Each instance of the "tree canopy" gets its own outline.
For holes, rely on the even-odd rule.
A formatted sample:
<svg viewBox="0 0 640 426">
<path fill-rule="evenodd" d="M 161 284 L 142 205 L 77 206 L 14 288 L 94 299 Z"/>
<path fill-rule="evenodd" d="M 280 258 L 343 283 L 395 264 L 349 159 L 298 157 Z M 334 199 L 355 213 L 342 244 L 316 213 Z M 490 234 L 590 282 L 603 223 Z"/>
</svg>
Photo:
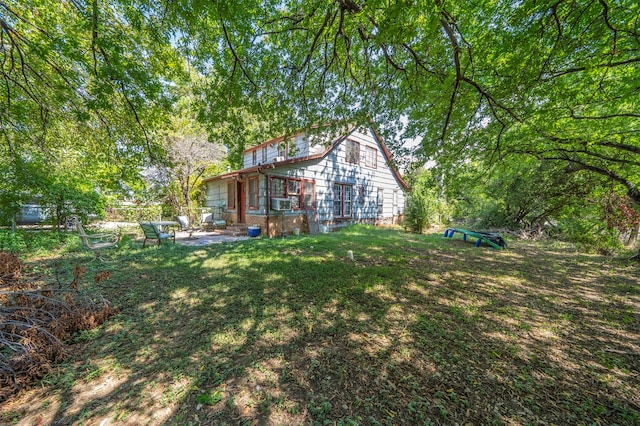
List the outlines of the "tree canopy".
<svg viewBox="0 0 640 426">
<path fill-rule="evenodd" d="M 640 137 L 640 72 L 640 6 L 633 0 L 549 1 L 456 1 L 308 0 L 224 1 L 70 0 L 62 2 L 50 0 L 1 0 L 0 29 L 2 52 L 2 88 L 0 118 L 3 151 L 26 152 L 63 142 L 84 150 L 85 139 L 68 139 L 61 130 L 70 122 L 82 130 L 106 158 L 158 155 L 162 137 L 154 132 L 167 121 L 166 115 L 172 103 L 171 86 L 188 79 L 184 63 L 196 71 L 193 93 L 200 104 L 201 118 L 210 135 L 228 146 L 235 162 L 247 143 L 317 124 L 372 119 L 387 133 L 422 138 L 418 153 L 423 161 L 434 159 L 450 176 L 471 161 L 487 163 L 531 161 L 550 165 L 530 166 L 557 180 L 557 173 L 602 177 L 625 192 L 636 204 L 640 204 Z M 400 117 L 408 117 L 408 124 L 403 127 Z"/>
<path fill-rule="evenodd" d="M 423 137 L 421 154 L 449 164 L 469 156 L 500 161 L 511 155 L 525 155 L 566 165 L 566 171 L 597 173 L 623 186 L 633 201 L 640 202 L 638 165 L 640 109 L 638 103 L 640 48 L 638 3 L 632 0 L 575 2 L 561 1 L 500 1 L 448 2 L 439 0 L 404 2 L 335 0 L 327 2 L 301 1 L 265 1 L 259 7 L 249 2 L 202 4 L 198 2 L 185 2 L 196 9 L 188 15 L 199 22 L 189 26 L 190 49 L 200 70 L 216 75 L 220 83 L 211 90 L 221 105 L 250 104 L 253 111 L 282 112 L 284 106 L 296 115 L 281 117 L 298 127 L 320 121 L 353 119 L 368 116 L 391 129 L 401 115 L 409 115 L 408 135 Z"/>
</svg>

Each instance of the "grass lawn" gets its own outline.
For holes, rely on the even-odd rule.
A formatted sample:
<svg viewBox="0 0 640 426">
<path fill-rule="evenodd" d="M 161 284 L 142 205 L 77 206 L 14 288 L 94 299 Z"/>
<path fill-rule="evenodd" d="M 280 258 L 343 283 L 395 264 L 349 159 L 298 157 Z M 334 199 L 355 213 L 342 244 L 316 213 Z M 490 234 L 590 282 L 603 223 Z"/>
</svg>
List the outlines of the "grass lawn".
<svg viewBox="0 0 640 426">
<path fill-rule="evenodd" d="M 58 366 L 38 386 L 2 404 L 0 421 L 11 424 L 180 424 L 321 424 L 339 425 L 524 424 L 640 424 L 640 267 L 603 257 L 576 253 L 560 245 L 510 241 L 508 250 L 499 251 L 436 235 L 414 235 L 391 229 L 355 226 L 336 233 L 268 240 L 264 239 L 204 247 L 166 246 L 143 249 L 130 245 L 107 255 L 110 263 L 89 262 L 89 276 L 107 268 L 113 275 L 99 285 L 103 295 L 122 311 L 99 327 L 78 335 L 64 364 Z M 70 280 L 73 265 L 90 260 L 92 255 L 62 248 L 57 254 L 26 259 L 41 275 L 55 266 L 59 277 Z"/>
</svg>

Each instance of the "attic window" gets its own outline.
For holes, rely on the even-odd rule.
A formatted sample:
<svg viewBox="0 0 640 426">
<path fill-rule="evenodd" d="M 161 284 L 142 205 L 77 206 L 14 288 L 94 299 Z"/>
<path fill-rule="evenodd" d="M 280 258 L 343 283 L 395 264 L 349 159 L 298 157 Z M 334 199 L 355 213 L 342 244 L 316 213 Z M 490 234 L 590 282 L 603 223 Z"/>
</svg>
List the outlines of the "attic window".
<svg viewBox="0 0 640 426">
<path fill-rule="evenodd" d="M 346 161 L 350 163 L 358 164 L 360 156 L 360 147 L 359 143 L 351 140 L 346 140 Z"/>
<path fill-rule="evenodd" d="M 377 168 L 377 152 L 378 152 L 376 148 L 370 146 L 366 146 L 365 149 L 365 154 L 364 158 L 365 162 L 365 166 L 371 168 Z"/>
</svg>

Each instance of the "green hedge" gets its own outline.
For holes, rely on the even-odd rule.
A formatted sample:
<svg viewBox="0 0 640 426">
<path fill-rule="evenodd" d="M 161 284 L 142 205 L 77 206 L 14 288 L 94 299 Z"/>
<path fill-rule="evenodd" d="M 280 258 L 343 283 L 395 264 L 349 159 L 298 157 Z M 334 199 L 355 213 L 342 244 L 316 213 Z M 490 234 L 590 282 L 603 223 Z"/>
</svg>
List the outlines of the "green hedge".
<svg viewBox="0 0 640 426">
<path fill-rule="evenodd" d="M 135 222 L 157 220 L 161 217 L 162 206 L 158 205 L 157 206 L 135 207 L 108 207 L 106 210 L 106 221 L 123 222 Z"/>
</svg>

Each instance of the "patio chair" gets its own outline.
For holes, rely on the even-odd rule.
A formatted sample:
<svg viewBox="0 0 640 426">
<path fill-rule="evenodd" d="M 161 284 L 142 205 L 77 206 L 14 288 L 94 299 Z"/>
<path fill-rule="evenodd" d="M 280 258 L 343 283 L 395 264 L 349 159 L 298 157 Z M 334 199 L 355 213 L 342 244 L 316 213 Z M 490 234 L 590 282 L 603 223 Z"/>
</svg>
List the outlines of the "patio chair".
<svg viewBox="0 0 640 426">
<path fill-rule="evenodd" d="M 197 231 L 201 231 L 202 229 L 201 227 L 197 227 L 191 226 L 190 222 L 188 217 L 186 216 L 180 215 L 182 216 L 176 216 L 176 220 L 180 225 L 180 231 L 188 232 L 189 234 L 188 239 L 194 239 L 197 237 L 193 237 L 193 233 Z"/>
<path fill-rule="evenodd" d="M 119 239 L 118 235 L 114 234 L 86 234 L 81 222 L 77 219 L 75 222 L 75 226 L 83 246 L 94 253 L 96 257 L 91 261 L 98 259 L 103 262 L 105 262 L 101 255 L 101 250 L 108 248 L 117 247 L 117 243 Z"/>
<path fill-rule="evenodd" d="M 161 245 L 161 241 L 166 239 L 167 240 L 172 239 L 175 245 L 175 229 L 170 233 L 165 233 L 160 230 L 154 223 L 148 222 L 140 222 L 139 224 L 143 230 L 145 238 L 143 242 L 143 249 L 146 245 L 147 240 L 158 240 L 158 245 Z"/>
</svg>

